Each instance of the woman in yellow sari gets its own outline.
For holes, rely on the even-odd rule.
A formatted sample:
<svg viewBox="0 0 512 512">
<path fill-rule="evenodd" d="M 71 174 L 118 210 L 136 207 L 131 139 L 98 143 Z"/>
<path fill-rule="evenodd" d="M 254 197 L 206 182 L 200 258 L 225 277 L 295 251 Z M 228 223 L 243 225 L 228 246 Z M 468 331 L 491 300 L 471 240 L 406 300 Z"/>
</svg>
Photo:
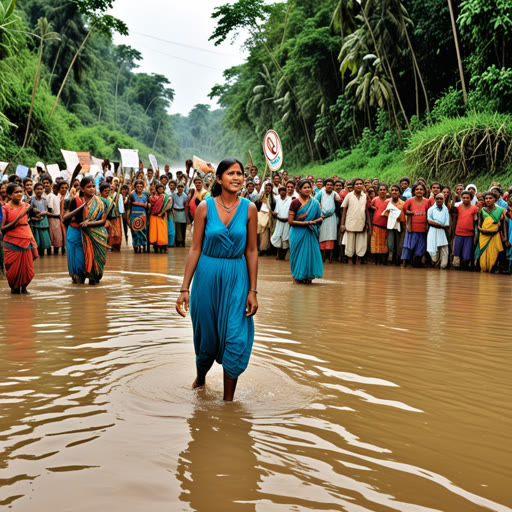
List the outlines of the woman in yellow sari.
<svg viewBox="0 0 512 512">
<path fill-rule="evenodd" d="M 491 272 L 496 265 L 499 256 L 504 250 L 502 239 L 507 247 L 510 245 L 507 239 L 507 231 L 505 228 L 505 209 L 495 205 L 496 200 L 492 192 L 485 192 L 484 197 L 485 207 L 478 212 L 478 225 L 479 237 L 476 252 L 476 257 L 479 261 L 481 272 Z"/>
</svg>

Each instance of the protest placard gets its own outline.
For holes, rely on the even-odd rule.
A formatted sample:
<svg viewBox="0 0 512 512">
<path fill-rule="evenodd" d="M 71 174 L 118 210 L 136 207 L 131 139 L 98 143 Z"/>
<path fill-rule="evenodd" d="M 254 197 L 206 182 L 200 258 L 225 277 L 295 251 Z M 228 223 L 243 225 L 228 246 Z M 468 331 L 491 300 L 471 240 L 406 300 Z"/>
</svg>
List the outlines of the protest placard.
<svg viewBox="0 0 512 512">
<path fill-rule="evenodd" d="M 139 159 L 138 150 L 130 149 L 118 149 L 121 155 L 122 165 L 123 168 L 132 168 L 137 169 L 139 165 Z"/>
<path fill-rule="evenodd" d="M 158 166 L 156 158 L 153 154 L 149 154 L 148 157 L 151 165 L 155 173 L 158 168 Z"/>
<path fill-rule="evenodd" d="M 55 182 L 57 178 L 61 175 L 61 172 L 58 164 L 50 164 L 48 165 L 47 166 L 47 171 L 50 175 L 51 176 L 53 181 Z"/>
<path fill-rule="evenodd" d="M 79 158 L 76 152 L 72 151 L 69 151 L 61 149 L 61 152 L 65 161 L 67 170 L 70 172 L 74 172 L 73 171 L 80 162 Z"/>
<path fill-rule="evenodd" d="M 88 152 L 77 152 L 77 155 L 79 159 L 79 162 L 82 168 L 81 173 L 84 174 L 89 174 L 90 172 L 90 168 L 91 162 L 90 153 Z"/>
<path fill-rule="evenodd" d="M 16 175 L 22 179 L 24 179 L 29 173 L 29 167 L 24 166 L 20 164 L 17 167 L 16 171 Z"/>
</svg>

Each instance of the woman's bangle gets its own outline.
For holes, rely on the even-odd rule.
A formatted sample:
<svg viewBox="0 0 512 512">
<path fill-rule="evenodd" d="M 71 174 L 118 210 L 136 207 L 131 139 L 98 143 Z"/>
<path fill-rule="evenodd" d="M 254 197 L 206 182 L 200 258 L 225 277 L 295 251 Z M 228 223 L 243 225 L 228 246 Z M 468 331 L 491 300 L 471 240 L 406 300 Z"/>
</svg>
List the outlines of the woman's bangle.
<svg viewBox="0 0 512 512">
<path fill-rule="evenodd" d="M 257 294 L 258 293 L 257 290 L 250 289 L 249 292 L 253 292 Z"/>
<path fill-rule="evenodd" d="M 179 293 L 187 292 L 188 293 L 191 291 L 187 289 L 183 289 L 179 291 L 181 292 Z"/>
</svg>

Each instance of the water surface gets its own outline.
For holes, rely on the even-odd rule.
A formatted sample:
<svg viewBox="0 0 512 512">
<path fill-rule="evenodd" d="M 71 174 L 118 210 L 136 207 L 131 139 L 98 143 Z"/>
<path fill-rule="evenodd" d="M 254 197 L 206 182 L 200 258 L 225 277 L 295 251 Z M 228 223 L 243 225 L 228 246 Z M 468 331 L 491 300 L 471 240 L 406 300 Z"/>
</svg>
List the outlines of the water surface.
<svg viewBox="0 0 512 512">
<path fill-rule="evenodd" d="M 0 504 L 17 511 L 237 511 L 451 511 L 512 511 L 512 398 L 510 317 L 512 292 L 510 277 L 370 266 L 326 265 L 323 279 L 308 287 L 292 284 L 288 263 L 261 257 L 255 346 L 249 369 L 240 379 L 236 403 L 222 403 L 222 370 L 216 364 L 205 389 L 193 392 L 194 360 L 190 319 L 181 320 L 174 310 L 187 252 L 174 248 L 169 255 L 108 254 L 105 279 L 96 287 L 71 285 L 63 256 L 39 258 L 29 296 L 9 296 L 6 280 L 0 282 Z"/>
</svg>

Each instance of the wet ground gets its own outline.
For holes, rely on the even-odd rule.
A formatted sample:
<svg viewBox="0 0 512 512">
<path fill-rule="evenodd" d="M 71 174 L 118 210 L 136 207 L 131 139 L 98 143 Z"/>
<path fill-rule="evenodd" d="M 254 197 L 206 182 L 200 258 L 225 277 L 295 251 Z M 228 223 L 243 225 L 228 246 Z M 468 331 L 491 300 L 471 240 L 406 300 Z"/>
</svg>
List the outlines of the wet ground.
<svg viewBox="0 0 512 512">
<path fill-rule="evenodd" d="M 259 293 L 260 309 L 256 317 L 256 340 L 249 369 L 240 379 L 236 403 L 222 403 L 222 368 L 215 366 L 205 390 L 193 392 L 194 360 L 190 319 L 179 318 L 173 308 L 180 287 L 186 251 L 172 248 L 169 255 L 108 254 L 105 278 L 97 287 L 71 285 L 63 255 L 36 260 L 36 275 L 28 296 L 10 296 L 5 280 L 0 282 L 0 504 L 17 511 L 271 511 L 451 511 L 512 511 L 512 337 L 510 333 L 512 286 L 511 277 L 430 270 L 332 264 L 325 267 L 324 278 L 307 287 L 292 283 L 288 263 L 260 257 Z"/>
</svg>

